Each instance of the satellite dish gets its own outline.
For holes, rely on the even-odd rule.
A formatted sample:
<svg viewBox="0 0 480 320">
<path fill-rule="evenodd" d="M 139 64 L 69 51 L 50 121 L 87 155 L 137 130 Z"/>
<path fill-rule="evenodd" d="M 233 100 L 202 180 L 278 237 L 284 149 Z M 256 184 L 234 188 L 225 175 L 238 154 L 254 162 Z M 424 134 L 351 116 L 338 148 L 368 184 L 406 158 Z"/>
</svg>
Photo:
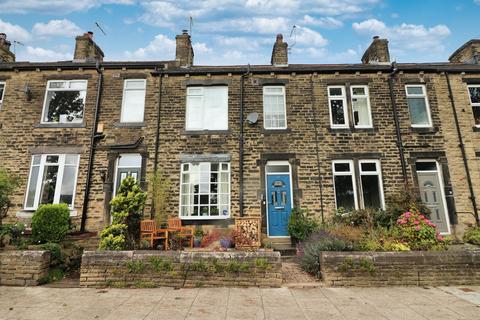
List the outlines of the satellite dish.
<svg viewBox="0 0 480 320">
<path fill-rule="evenodd" d="M 247 120 L 250 125 L 256 124 L 258 120 L 258 113 L 254 113 L 256 112 L 252 113 L 249 113 L 247 116 Z"/>
</svg>

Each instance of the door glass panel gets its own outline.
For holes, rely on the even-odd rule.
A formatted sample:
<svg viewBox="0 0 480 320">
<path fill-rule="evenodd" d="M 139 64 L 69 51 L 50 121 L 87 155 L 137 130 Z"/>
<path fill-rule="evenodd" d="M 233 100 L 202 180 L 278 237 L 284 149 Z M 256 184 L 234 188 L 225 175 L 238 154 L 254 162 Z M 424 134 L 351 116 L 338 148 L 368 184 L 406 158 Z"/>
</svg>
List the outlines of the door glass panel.
<svg viewBox="0 0 480 320">
<path fill-rule="evenodd" d="M 272 193 L 271 191 L 271 200 L 273 205 L 276 206 L 277 206 L 277 202 L 276 193 L 274 190 Z"/>
<path fill-rule="evenodd" d="M 289 165 L 268 165 L 266 168 L 267 173 L 288 173 L 290 170 Z"/>
<path fill-rule="evenodd" d="M 287 195 L 286 191 L 282 191 L 281 194 L 281 202 L 282 200 L 281 206 L 286 206 L 287 199 Z"/>
</svg>

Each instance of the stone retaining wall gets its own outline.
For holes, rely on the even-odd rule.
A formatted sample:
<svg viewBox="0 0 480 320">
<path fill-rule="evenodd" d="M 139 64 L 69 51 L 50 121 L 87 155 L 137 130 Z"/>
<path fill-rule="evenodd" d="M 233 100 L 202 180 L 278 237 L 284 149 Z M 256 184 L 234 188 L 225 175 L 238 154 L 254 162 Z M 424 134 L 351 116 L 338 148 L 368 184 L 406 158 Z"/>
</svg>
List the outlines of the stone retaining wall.
<svg viewBox="0 0 480 320">
<path fill-rule="evenodd" d="M 480 285 L 480 251 L 418 252 L 322 252 L 320 258 L 320 271 L 322 278 L 328 286 L 435 286 L 458 285 Z"/>
<path fill-rule="evenodd" d="M 235 286 L 280 287 L 282 283 L 280 252 L 192 252 L 184 251 L 178 252 L 172 251 L 168 252 L 160 251 L 87 251 L 83 254 L 81 268 L 80 285 L 86 287 L 112 286 L 117 287 L 146 287 L 167 286 L 172 287 Z"/>
<path fill-rule="evenodd" d="M 35 286 L 39 284 L 43 278 L 47 276 L 50 262 L 50 252 L 46 251 L 33 251 L 28 250 L 24 251 L 14 250 L 16 251 L 6 251 L 0 252 L 0 285 L 23 286 Z"/>
</svg>

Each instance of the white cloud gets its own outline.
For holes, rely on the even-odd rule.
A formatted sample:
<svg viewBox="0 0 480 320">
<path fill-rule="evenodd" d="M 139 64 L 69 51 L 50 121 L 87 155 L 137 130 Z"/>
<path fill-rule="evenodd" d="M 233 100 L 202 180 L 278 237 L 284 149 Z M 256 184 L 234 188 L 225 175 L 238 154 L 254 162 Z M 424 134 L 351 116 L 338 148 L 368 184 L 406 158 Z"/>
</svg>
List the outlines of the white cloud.
<svg viewBox="0 0 480 320">
<path fill-rule="evenodd" d="M 339 28 L 343 26 L 343 22 L 333 17 L 324 17 L 316 18 L 309 15 L 304 15 L 303 20 L 302 18 L 301 24 L 306 25 L 318 26 L 324 28 L 328 29 L 332 29 Z"/>
<path fill-rule="evenodd" d="M 212 49 L 208 47 L 206 43 L 202 43 L 198 42 L 199 43 L 194 43 L 192 44 L 194 51 L 195 54 L 197 55 L 207 53 L 212 53 L 213 51 Z"/>
<path fill-rule="evenodd" d="M 383 22 L 376 19 L 369 19 L 362 22 L 352 24 L 353 29 L 358 33 L 371 36 L 376 35 L 387 38 L 392 45 L 393 50 L 402 55 L 407 50 L 415 50 L 427 52 L 442 52 L 444 49 L 443 40 L 452 33 L 446 25 L 441 24 L 431 27 L 426 27 L 423 25 L 409 24 L 403 23 L 396 26 L 388 26 Z"/>
<path fill-rule="evenodd" d="M 334 0 L 336 1 L 328 0 L 313 0 L 311 1 L 303 2 L 305 9 L 310 9 L 309 12 L 313 13 L 317 13 L 329 15 L 335 15 L 356 14 L 367 11 L 370 7 L 377 4 L 381 2 L 381 0 Z"/>
<path fill-rule="evenodd" d="M 244 18 L 228 19 L 217 21 L 214 23 L 209 22 L 197 24 L 197 29 L 203 32 L 219 33 L 220 32 L 237 32 L 263 34 L 274 34 L 284 32 L 288 32 L 292 24 L 288 19 L 281 17 L 268 18 L 266 17 L 254 17 L 252 18 Z"/>
<path fill-rule="evenodd" d="M 73 56 L 73 53 L 60 52 L 55 50 L 46 49 L 39 47 L 27 46 L 25 49 L 20 51 L 17 57 L 17 61 L 54 61 L 71 60 Z"/>
<path fill-rule="evenodd" d="M 6 34 L 9 40 L 14 41 L 14 40 L 21 41 L 26 41 L 30 39 L 30 33 L 19 25 L 15 25 L 0 19 L 0 32 L 2 32 Z"/>
<path fill-rule="evenodd" d="M 0 11 L 3 12 L 15 13 L 42 12 L 50 14 L 62 14 L 81 11 L 86 11 L 92 8 L 97 7 L 103 4 L 135 4 L 134 0 L 73 0 L 68 1 L 62 0 L 2 0 L 0 3 Z"/>
<path fill-rule="evenodd" d="M 474 0 L 475 3 L 479 5 L 480 5 L 480 0 Z"/>
<path fill-rule="evenodd" d="M 125 52 L 125 56 L 130 59 L 135 59 L 144 60 L 148 59 L 157 60 L 173 60 L 175 56 L 175 50 L 176 44 L 175 40 L 171 39 L 167 36 L 162 34 L 158 34 L 146 47 L 138 49 L 132 52 L 128 51 Z"/>
<path fill-rule="evenodd" d="M 296 36 L 296 44 L 309 46 L 322 47 L 327 45 L 328 41 L 319 33 L 311 29 L 304 27 L 299 27 Z"/>
<path fill-rule="evenodd" d="M 46 23 L 36 23 L 33 27 L 32 31 L 35 35 L 48 37 L 49 36 L 63 36 L 70 37 L 78 35 L 82 33 L 82 31 L 76 24 L 69 20 L 65 19 L 61 20 L 51 20 Z"/>
<path fill-rule="evenodd" d="M 247 0 L 245 4 L 245 8 L 256 12 L 265 13 L 286 13 L 293 12 L 299 9 L 301 2 L 297 0 Z"/>
</svg>

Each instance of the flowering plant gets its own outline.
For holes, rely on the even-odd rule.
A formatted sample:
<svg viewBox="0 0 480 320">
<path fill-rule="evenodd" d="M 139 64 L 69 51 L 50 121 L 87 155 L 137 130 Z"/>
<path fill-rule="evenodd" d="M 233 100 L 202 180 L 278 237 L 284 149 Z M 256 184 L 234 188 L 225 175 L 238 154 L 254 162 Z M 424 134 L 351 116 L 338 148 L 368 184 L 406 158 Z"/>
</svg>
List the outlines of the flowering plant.
<svg viewBox="0 0 480 320">
<path fill-rule="evenodd" d="M 438 246 L 444 246 L 444 239 L 438 232 L 434 223 L 433 223 L 417 210 L 414 209 L 404 213 L 397 219 L 395 230 L 400 241 L 405 242 L 413 250 L 428 250 Z"/>
</svg>

